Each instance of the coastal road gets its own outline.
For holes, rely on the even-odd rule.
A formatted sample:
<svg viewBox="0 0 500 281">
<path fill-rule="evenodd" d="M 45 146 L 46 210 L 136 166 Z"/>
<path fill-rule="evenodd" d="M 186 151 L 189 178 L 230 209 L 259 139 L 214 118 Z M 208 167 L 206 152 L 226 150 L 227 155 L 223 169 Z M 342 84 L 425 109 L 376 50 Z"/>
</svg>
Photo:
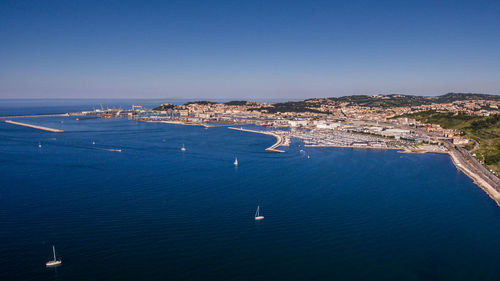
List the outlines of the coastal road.
<svg viewBox="0 0 500 281">
<path fill-rule="evenodd" d="M 452 159 L 460 170 L 461 170 L 474 180 L 474 182 L 487 192 L 489 196 L 496 201 L 500 207 L 500 179 L 493 174 L 474 158 L 466 149 L 456 146 L 449 142 L 444 142 L 446 147 L 449 149 Z"/>
</svg>

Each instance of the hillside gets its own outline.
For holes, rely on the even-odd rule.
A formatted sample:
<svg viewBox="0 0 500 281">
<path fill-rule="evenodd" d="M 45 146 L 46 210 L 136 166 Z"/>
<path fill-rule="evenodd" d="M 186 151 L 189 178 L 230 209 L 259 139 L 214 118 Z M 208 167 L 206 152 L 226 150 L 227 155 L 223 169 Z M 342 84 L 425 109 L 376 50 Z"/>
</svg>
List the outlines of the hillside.
<svg viewBox="0 0 500 281">
<path fill-rule="evenodd" d="M 391 107 L 412 106 L 416 106 L 424 104 L 430 104 L 432 101 L 422 96 L 398 95 L 370 95 L 372 96 L 364 95 L 354 95 L 350 96 L 345 96 L 337 98 L 329 98 L 329 100 L 344 103 L 346 102 L 355 105 L 369 107 Z"/>
<path fill-rule="evenodd" d="M 403 117 L 413 118 L 422 122 L 427 123 L 440 124 L 443 128 L 456 129 L 461 131 L 469 138 L 478 142 L 480 146 L 478 150 L 473 152 L 477 155 L 477 159 L 483 161 L 490 168 L 500 173 L 500 115 L 488 116 L 473 116 L 460 114 L 455 116 L 451 113 L 441 113 L 433 111 L 425 111 L 417 113 L 404 115 Z M 467 148 L 472 149 L 473 145 Z"/>
<path fill-rule="evenodd" d="M 320 106 L 320 104 L 314 103 L 310 103 L 306 101 L 301 101 L 295 102 L 289 101 L 291 102 L 277 103 L 273 104 L 273 106 L 269 107 L 263 107 L 259 109 L 262 110 L 268 110 L 266 111 L 270 113 L 285 112 L 304 112 L 323 113 L 323 112 L 315 108 Z"/>
<path fill-rule="evenodd" d="M 399 94 L 393 95 L 354 95 L 335 98 L 334 96 L 328 100 L 345 103 L 346 102 L 352 105 L 371 107 L 387 107 L 417 106 L 435 103 L 449 103 L 462 100 L 500 100 L 500 96 L 470 93 L 449 93 L 444 95 L 434 97 L 424 96 L 400 95 Z"/>
</svg>

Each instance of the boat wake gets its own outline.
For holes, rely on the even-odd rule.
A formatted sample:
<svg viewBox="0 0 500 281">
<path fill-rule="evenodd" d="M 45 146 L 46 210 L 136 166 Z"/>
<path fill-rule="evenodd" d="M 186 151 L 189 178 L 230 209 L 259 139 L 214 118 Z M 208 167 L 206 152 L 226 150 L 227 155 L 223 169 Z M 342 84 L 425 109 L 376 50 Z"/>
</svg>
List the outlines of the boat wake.
<svg viewBox="0 0 500 281">
<path fill-rule="evenodd" d="M 92 149 L 107 151 L 112 152 L 122 152 L 122 149 L 105 148 L 102 148 L 92 147 Z"/>
</svg>

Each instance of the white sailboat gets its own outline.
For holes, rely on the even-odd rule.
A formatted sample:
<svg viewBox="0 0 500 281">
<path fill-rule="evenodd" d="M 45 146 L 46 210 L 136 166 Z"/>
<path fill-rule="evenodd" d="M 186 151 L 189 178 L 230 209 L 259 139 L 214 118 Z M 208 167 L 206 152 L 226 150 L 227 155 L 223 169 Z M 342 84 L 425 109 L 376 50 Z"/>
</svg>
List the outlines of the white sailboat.
<svg viewBox="0 0 500 281">
<path fill-rule="evenodd" d="M 59 265 L 63 262 L 61 260 L 57 260 L 55 252 L 55 247 L 53 244 L 53 251 L 54 259 L 50 261 L 49 260 L 46 264 L 47 267 L 54 267 Z"/>
<path fill-rule="evenodd" d="M 38 148 L 42 148 L 42 146 L 40 142 L 39 141 Z"/>
<path fill-rule="evenodd" d="M 186 151 L 186 149 L 184 145 L 184 143 L 181 149 L 181 151 L 184 151 L 182 152 Z"/>
<path fill-rule="evenodd" d="M 238 166 L 238 161 L 236 157 L 235 156 L 234 166 Z"/>
<path fill-rule="evenodd" d="M 255 214 L 255 220 L 263 220 L 264 218 L 264 216 L 261 216 L 260 213 L 260 206 L 258 206 Z"/>
</svg>

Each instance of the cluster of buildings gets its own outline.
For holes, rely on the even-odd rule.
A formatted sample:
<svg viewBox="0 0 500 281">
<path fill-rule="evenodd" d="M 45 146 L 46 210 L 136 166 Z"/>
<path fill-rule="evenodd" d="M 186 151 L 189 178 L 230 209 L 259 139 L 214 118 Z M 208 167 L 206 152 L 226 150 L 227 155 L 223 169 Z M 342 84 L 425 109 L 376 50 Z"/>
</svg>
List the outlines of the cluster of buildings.
<svg viewBox="0 0 500 281">
<path fill-rule="evenodd" d="M 113 116 L 128 116 L 128 118 L 140 121 L 172 121 L 190 124 L 215 123 L 256 124 L 265 127 L 290 128 L 292 132 L 291 137 L 307 139 L 308 143 L 320 145 L 329 143 L 347 145 L 387 146 L 388 142 L 398 141 L 402 143 L 412 142 L 417 143 L 436 143 L 443 139 L 450 140 L 457 144 L 466 144 L 469 140 L 463 138 L 460 131 L 441 128 L 439 125 L 422 123 L 413 119 L 396 117 L 403 115 L 431 110 L 448 113 L 487 116 L 500 113 L 499 109 L 500 101 L 492 100 L 460 100 L 447 103 L 433 103 L 411 106 L 361 106 L 355 103 L 330 99 L 312 99 L 301 102 L 305 110 L 290 110 L 283 112 L 269 110 L 274 104 L 243 101 L 225 103 L 205 102 L 191 102 L 183 105 L 163 104 L 152 111 L 135 105 L 129 110 L 117 109 L 98 109 L 87 113 L 106 117 Z M 373 95 L 374 99 L 381 99 L 385 96 Z M 356 137 L 345 138 L 347 133 Z"/>
</svg>

